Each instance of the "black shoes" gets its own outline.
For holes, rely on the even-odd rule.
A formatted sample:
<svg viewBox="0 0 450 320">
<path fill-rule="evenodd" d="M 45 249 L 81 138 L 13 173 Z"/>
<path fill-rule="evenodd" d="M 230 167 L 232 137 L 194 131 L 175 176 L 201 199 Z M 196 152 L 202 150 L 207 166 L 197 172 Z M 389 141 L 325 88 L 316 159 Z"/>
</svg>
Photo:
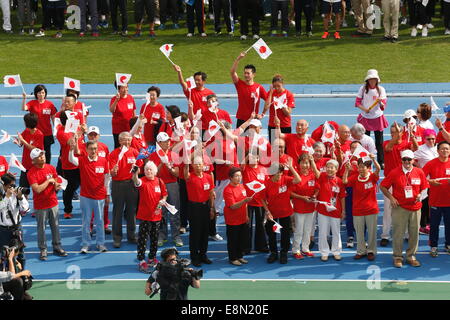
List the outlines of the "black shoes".
<svg viewBox="0 0 450 320">
<path fill-rule="evenodd" d="M 202 257 L 201 256 L 200 261 L 201 263 L 210 264 L 212 264 L 212 262 L 206 255 Z"/>
<path fill-rule="evenodd" d="M 381 239 L 380 244 L 380 246 L 385 247 L 389 244 L 389 240 L 387 239 Z"/>
<path fill-rule="evenodd" d="M 288 253 L 282 252 L 280 255 L 280 264 L 287 264 L 288 259 L 287 254 Z"/>
<path fill-rule="evenodd" d="M 40 251 L 40 255 L 39 259 L 42 261 L 46 261 L 47 259 L 47 252 L 46 250 L 42 250 Z"/>
<path fill-rule="evenodd" d="M 271 253 L 267 259 L 268 264 L 269 263 L 272 263 L 276 261 L 277 259 L 278 261 L 278 254 L 273 252 L 274 253 Z"/>
<path fill-rule="evenodd" d="M 63 248 L 57 248 L 59 249 L 55 249 L 54 248 L 53 253 L 58 256 L 64 257 L 68 256 L 67 252 L 62 249 Z"/>
</svg>

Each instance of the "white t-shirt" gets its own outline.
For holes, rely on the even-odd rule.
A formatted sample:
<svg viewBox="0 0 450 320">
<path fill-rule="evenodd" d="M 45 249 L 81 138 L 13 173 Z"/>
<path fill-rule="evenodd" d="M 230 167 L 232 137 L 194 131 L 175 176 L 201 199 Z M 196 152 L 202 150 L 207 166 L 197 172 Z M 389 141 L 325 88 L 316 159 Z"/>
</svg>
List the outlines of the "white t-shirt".
<svg viewBox="0 0 450 320">
<path fill-rule="evenodd" d="M 414 152 L 415 158 L 417 159 L 419 167 L 422 168 L 424 167 L 426 163 L 438 157 L 437 149 L 437 145 L 431 148 L 429 147 L 425 144 L 424 144 L 420 146 L 419 146 L 418 150 Z"/>
<path fill-rule="evenodd" d="M 349 138 L 353 141 L 359 141 L 364 148 L 371 153 L 375 155 L 377 154 L 377 151 L 375 143 L 373 139 L 369 136 L 365 134 L 364 134 L 362 138 L 359 140 L 357 140 L 352 137 Z"/>
<path fill-rule="evenodd" d="M 430 120 L 425 120 L 427 121 L 420 121 L 419 120 L 418 125 L 421 127 L 425 129 L 433 129 L 434 131 L 434 126 Z"/>
<path fill-rule="evenodd" d="M 365 86 L 361 86 L 357 94 L 357 98 L 362 98 L 361 104 L 366 108 L 368 108 L 374 103 L 376 99 L 382 100 L 387 98 L 385 90 L 382 86 L 378 86 L 380 92 L 379 96 L 377 89 L 369 89 L 367 93 L 365 91 Z M 361 112 L 361 115 L 365 118 L 370 119 L 374 119 L 380 117 L 383 113 L 380 107 L 379 102 L 369 113 Z"/>
</svg>

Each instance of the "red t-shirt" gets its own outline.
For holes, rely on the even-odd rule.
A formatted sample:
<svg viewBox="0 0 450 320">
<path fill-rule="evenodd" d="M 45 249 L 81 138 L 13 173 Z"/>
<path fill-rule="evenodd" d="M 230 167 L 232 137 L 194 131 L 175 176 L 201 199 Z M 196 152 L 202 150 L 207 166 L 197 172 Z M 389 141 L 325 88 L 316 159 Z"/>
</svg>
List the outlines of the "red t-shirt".
<svg viewBox="0 0 450 320">
<path fill-rule="evenodd" d="M 97 156 L 97 160 L 91 161 L 86 155 L 78 157 L 80 173 L 80 195 L 84 197 L 97 200 L 101 200 L 105 199 L 106 195 L 105 178 L 105 174 L 109 174 L 109 164 L 107 158 Z"/>
<path fill-rule="evenodd" d="M 248 195 L 251 196 L 254 194 L 254 191 L 247 187 L 246 183 L 250 183 L 253 181 L 257 181 L 264 184 L 267 175 L 267 171 L 266 167 L 259 165 L 255 168 L 253 168 L 246 164 L 242 173 L 243 178 L 243 182 Z M 262 190 L 254 195 L 252 200 L 247 205 L 257 207 L 262 207 L 262 201 L 263 194 Z"/>
<path fill-rule="evenodd" d="M 139 152 L 135 149 L 130 147 L 124 154 L 121 160 L 118 159 L 119 155 L 121 151 L 121 147 L 115 149 L 110 153 L 109 158 L 109 167 L 111 171 L 117 163 L 118 165 L 118 170 L 116 176 L 112 176 L 112 180 L 117 181 L 121 181 L 130 180 L 133 174 L 131 170 L 135 162 L 138 167 L 142 166 L 142 160 L 136 160 L 137 155 L 138 157 Z"/>
<path fill-rule="evenodd" d="M 265 189 L 260 192 L 263 193 L 263 198 L 267 201 L 269 210 L 274 218 L 283 218 L 289 216 L 293 214 L 293 209 L 290 200 L 290 189 L 293 184 L 293 177 L 290 177 L 283 174 L 278 182 L 273 182 L 269 176 L 265 182 Z"/>
<path fill-rule="evenodd" d="M 42 132 L 38 129 L 37 128 L 33 135 L 30 129 L 26 128 L 21 134 L 23 138 L 25 141 L 33 146 L 42 150 L 44 149 L 44 136 Z M 33 166 L 32 161 L 30 157 L 30 154 L 31 150 L 24 146 L 23 145 L 22 162 L 23 166 L 28 170 Z"/>
<path fill-rule="evenodd" d="M 4 156 L 0 156 L 0 177 L 8 171 L 9 167 L 9 165 Z"/>
<path fill-rule="evenodd" d="M 188 180 L 186 180 L 186 187 L 188 195 L 188 200 L 192 202 L 205 202 L 209 200 L 210 194 L 210 190 L 214 190 L 214 182 L 211 175 L 205 172 L 204 171 L 201 178 L 193 173 L 191 173 Z"/>
<path fill-rule="evenodd" d="M 195 115 L 196 113 L 199 109 L 202 110 L 202 114 L 204 114 L 204 110 L 207 109 L 207 102 L 206 97 L 215 93 L 211 90 L 206 88 L 203 88 L 203 90 L 199 90 L 199 89 L 195 87 L 189 93 L 189 90 L 183 90 L 184 94 L 185 94 L 186 98 L 190 98 L 193 104 L 193 111 Z"/>
<path fill-rule="evenodd" d="M 58 205 L 58 202 L 55 190 L 54 184 L 49 184 L 46 189 L 39 193 L 33 192 L 33 205 L 35 210 L 40 210 L 52 208 Z M 53 178 L 57 179 L 58 175 L 55 168 L 49 164 L 44 164 L 44 168 L 39 168 L 34 166 L 28 170 L 27 175 L 28 181 L 31 186 L 36 183 L 39 185 L 43 184 L 47 179 Z"/>
<path fill-rule="evenodd" d="M 285 91 L 281 93 L 274 91 L 272 97 L 270 108 L 269 121 L 269 126 L 274 127 L 275 127 L 274 119 L 275 113 L 274 114 L 275 108 L 276 107 L 272 104 L 274 97 L 280 98 L 281 96 L 285 94 L 286 98 L 284 102 L 289 108 L 295 108 L 295 105 L 294 96 L 289 90 L 285 89 Z M 280 121 L 280 127 L 291 127 L 291 116 L 286 116 L 282 110 L 278 109 L 276 114 Z"/>
<path fill-rule="evenodd" d="M 382 181 L 380 185 L 388 189 L 392 186 L 393 190 L 392 194 L 394 198 L 398 201 L 399 205 L 406 210 L 415 211 L 419 210 L 422 206 L 422 202 L 420 201 L 416 202 L 416 198 L 421 192 L 423 190 L 429 187 L 429 185 L 425 175 L 422 169 L 414 167 L 410 173 L 406 174 L 403 172 L 402 165 L 392 170 L 386 178 Z M 406 199 L 406 187 L 412 187 L 412 197 Z"/>
<path fill-rule="evenodd" d="M 228 122 L 232 125 L 232 121 L 228 112 L 224 110 L 220 109 L 218 109 L 217 113 L 212 112 L 206 107 L 202 112 L 202 119 L 201 117 L 202 124 L 202 128 L 203 130 L 207 130 L 209 126 L 209 122 L 212 120 L 216 121 L 224 121 Z"/>
<path fill-rule="evenodd" d="M 311 170 L 307 175 L 300 175 L 301 179 L 301 182 L 297 184 L 292 186 L 291 191 L 299 195 L 312 197 L 318 188 L 318 184 L 314 174 Z M 292 198 L 293 205 L 294 209 L 294 212 L 303 214 L 304 213 L 312 213 L 315 211 L 316 203 L 310 203 L 298 198 Z"/>
<path fill-rule="evenodd" d="M 423 133 L 425 130 L 425 129 L 419 126 L 416 126 L 416 131 L 415 129 L 414 135 L 419 146 L 425 143 L 425 142 L 422 137 L 423 137 Z M 402 140 L 407 141 L 408 139 L 409 134 L 405 127 L 405 129 L 402 135 Z M 411 142 L 411 139 L 408 140 Z"/>
<path fill-rule="evenodd" d="M 164 182 L 160 178 L 155 177 L 152 181 L 145 176 L 140 179 L 142 184 L 138 187 L 139 193 L 139 203 L 138 210 L 136 218 L 141 220 L 150 221 L 160 221 L 162 217 L 161 210 L 159 214 L 155 214 L 156 208 L 159 202 L 163 197 L 168 195 Z"/>
<path fill-rule="evenodd" d="M 97 153 L 98 157 L 109 159 L 109 150 L 107 145 L 99 141 L 97 141 L 97 146 L 98 148 Z M 79 151 L 80 149 L 80 155 L 87 155 L 86 144 L 84 143 L 80 146 Z"/>
<path fill-rule="evenodd" d="M 141 134 L 137 135 L 135 135 L 132 137 L 131 146 L 133 148 L 140 151 L 141 148 L 147 149 L 148 147 L 148 146 L 143 135 Z"/>
<path fill-rule="evenodd" d="M 135 115 L 136 105 L 133 97 L 129 94 L 124 98 L 120 98 L 115 110 L 112 116 L 112 130 L 113 134 L 119 134 L 125 131 L 130 131 L 129 120 Z M 115 95 L 110 102 L 110 107 L 116 99 Z"/>
<path fill-rule="evenodd" d="M 226 186 L 223 192 L 223 196 L 225 203 L 224 212 L 224 216 L 226 225 L 241 225 L 247 222 L 248 218 L 247 211 L 247 203 L 243 204 L 240 208 L 232 210 L 230 206 L 245 199 L 247 195 L 245 187 L 241 184 L 234 186 L 230 183 L 230 184 Z"/>
<path fill-rule="evenodd" d="M 299 138 L 297 134 L 285 134 L 285 143 L 287 148 L 286 153 L 290 155 L 293 158 L 294 162 L 292 163 L 296 164 L 298 163 L 298 159 L 302 153 L 308 153 L 308 148 L 312 148 L 312 147 L 315 142 L 312 138 L 309 137 L 305 140 L 304 138 Z"/>
<path fill-rule="evenodd" d="M 319 188 L 319 192 L 317 198 L 318 201 L 323 201 L 336 207 L 338 209 L 328 212 L 325 205 L 320 203 L 317 206 L 317 211 L 321 214 L 331 217 L 336 218 L 341 218 L 342 208 L 341 199 L 346 197 L 345 187 L 340 178 L 336 176 L 331 179 L 325 172 L 320 174 L 318 181 Z"/>
<path fill-rule="evenodd" d="M 436 138 L 436 144 L 440 142 L 445 140 L 441 131 L 439 131 Z M 450 119 L 447 119 L 443 124 L 444 129 L 448 132 L 450 131 Z"/>
<path fill-rule="evenodd" d="M 215 169 L 215 179 L 218 181 L 225 180 L 229 180 L 229 171 L 232 166 L 239 167 L 237 159 L 236 147 L 234 141 L 229 139 L 215 139 L 213 143 L 209 144 L 207 147 L 209 153 L 213 159 L 223 160 L 232 162 L 229 164 L 216 164 Z"/>
<path fill-rule="evenodd" d="M 353 216 L 363 216 L 375 214 L 379 213 L 379 209 L 376 196 L 377 190 L 377 183 L 379 179 L 378 175 L 370 173 L 370 177 L 366 182 L 362 182 L 357 179 L 359 175 L 353 175 L 349 177 L 347 186 L 353 188 L 352 208 L 352 212 Z"/>
<path fill-rule="evenodd" d="M 401 159 L 401 151 L 405 150 L 413 148 L 412 147 L 412 142 L 408 142 L 404 140 L 399 144 L 394 145 L 392 151 L 387 151 L 386 148 L 387 144 L 392 140 L 386 140 L 388 141 L 384 141 L 383 145 L 384 157 L 384 173 L 385 177 L 387 177 L 391 171 L 402 164 Z"/>
<path fill-rule="evenodd" d="M 161 120 L 165 121 L 166 117 L 164 106 L 158 102 L 154 107 L 149 104 L 148 103 L 147 107 L 145 102 L 141 107 L 140 114 L 144 113 L 147 122 L 144 126 L 144 136 L 147 143 L 151 142 L 152 143 L 156 142 L 154 132 L 155 125 L 150 123 L 151 120 L 156 121 Z M 145 109 L 145 114 L 144 112 Z"/>
<path fill-rule="evenodd" d="M 61 150 L 60 156 L 62 168 L 64 170 L 73 170 L 78 168 L 78 167 L 74 165 L 69 161 L 68 157 L 70 150 L 70 146 L 68 142 L 73 136 L 74 134 L 70 132 L 66 133 L 64 132 L 65 128 L 64 126 L 60 126 L 57 132 L 56 136 L 60 144 Z M 83 144 L 83 143 L 82 139 L 78 139 L 78 147 L 81 148 Z"/>
<path fill-rule="evenodd" d="M 37 115 L 38 117 L 38 123 L 37 128 L 46 136 L 52 136 L 53 134 L 52 130 L 51 117 L 56 114 L 57 110 L 53 103 L 51 101 L 45 100 L 41 105 L 38 100 L 30 100 L 26 105 L 29 111 Z"/>
<path fill-rule="evenodd" d="M 238 107 L 236 115 L 236 118 L 245 121 L 251 117 L 251 113 L 255 110 L 256 113 L 260 113 L 259 112 L 260 99 L 267 100 L 267 93 L 263 86 L 257 83 L 250 85 L 246 84 L 243 80 L 239 79 L 237 83 L 234 83 L 237 92 L 238 98 Z M 257 92 L 259 87 L 259 95 Z"/>
<path fill-rule="evenodd" d="M 162 163 L 162 165 L 158 172 L 157 176 L 163 180 L 165 184 L 177 182 L 177 177 L 173 176 L 169 171 L 166 165 Z M 171 151 L 168 151 L 167 155 L 169 160 L 169 163 L 173 165 L 171 166 L 177 166 L 175 165 L 179 162 L 177 154 Z M 149 161 L 153 161 L 157 167 L 158 167 L 161 162 L 160 158 L 156 152 L 155 152 L 151 154 L 150 155 L 148 159 Z"/>
<path fill-rule="evenodd" d="M 288 159 L 292 159 L 292 164 L 295 170 L 297 168 L 297 164 L 293 161 L 292 157 L 285 153 L 281 156 L 280 157 L 278 163 L 284 165 L 284 174 L 288 175 L 292 175 L 287 165 L 288 164 L 290 160 Z"/>
<path fill-rule="evenodd" d="M 318 160 L 314 159 L 314 161 L 318 170 L 321 172 L 325 172 L 326 170 L 326 163 L 332 158 L 328 158 L 324 157 Z"/>
<path fill-rule="evenodd" d="M 430 184 L 429 195 L 429 205 L 436 207 L 450 207 L 450 180 L 440 180 L 441 186 L 434 186 Z M 429 176 L 430 179 L 443 178 L 450 178 L 450 159 L 445 162 L 441 162 L 439 158 L 435 158 L 426 164 L 423 169 L 425 176 Z"/>
</svg>

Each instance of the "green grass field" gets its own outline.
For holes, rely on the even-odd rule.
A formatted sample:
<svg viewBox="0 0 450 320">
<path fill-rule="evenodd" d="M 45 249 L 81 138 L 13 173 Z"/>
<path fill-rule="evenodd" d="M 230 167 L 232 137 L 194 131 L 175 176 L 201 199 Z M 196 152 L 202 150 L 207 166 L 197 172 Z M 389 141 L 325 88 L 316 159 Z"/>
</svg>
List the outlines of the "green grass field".
<svg viewBox="0 0 450 320">
<path fill-rule="evenodd" d="M 83 83 L 110 83 L 114 81 L 114 72 L 133 73 L 132 83 L 177 83 L 177 77 L 169 62 L 158 49 L 164 43 L 175 43 L 171 59 L 181 66 L 186 78 L 194 72 L 201 70 L 208 73 L 208 83 L 230 83 L 229 69 L 236 56 L 253 44 L 254 40 L 239 41 L 239 32 L 235 31 L 235 37 L 223 36 L 215 37 L 211 20 L 207 19 L 207 38 L 196 37 L 189 39 L 185 37 L 186 28 L 173 30 L 170 23 L 165 31 L 157 31 L 157 39 L 151 39 L 146 36 L 139 38 L 132 38 L 136 25 L 130 24 L 128 38 L 111 34 L 111 28 L 100 31 L 101 35 L 98 39 L 87 36 L 81 40 L 75 30 L 66 30 L 62 39 L 50 38 L 56 31 L 49 31 L 45 38 L 17 34 L 9 35 L 2 33 L 0 37 L 0 62 L 3 74 L 20 74 L 24 83 L 61 83 L 64 76 L 80 79 Z M 379 70 L 383 83 L 430 82 L 448 82 L 450 36 L 444 36 L 443 21 L 437 17 L 433 19 L 434 29 L 430 30 L 429 38 L 410 38 L 408 26 L 401 25 L 400 42 L 392 44 L 379 41 L 383 35 L 383 29 L 377 30 L 372 38 L 352 38 L 351 34 L 356 29 L 352 27 L 342 29 L 342 40 L 320 39 L 322 24 L 318 13 L 314 22 L 312 38 L 296 38 L 292 26 L 289 38 L 269 38 L 269 18 L 262 22 L 261 35 L 274 53 L 266 60 L 261 60 L 253 49 L 241 64 L 252 63 L 256 65 L 258 73 L 257 81 L 268 84 L 274 74 L 279 73 L 284 76 L 286 83 L 313 84 L 361 83 L 368 68 L 375 68 Z M 133 12 L 129 10 L 129 23 L 133 23 Z M 347 17 L 349 26 L 353 26 L 353 17 Z"/>
</svg>

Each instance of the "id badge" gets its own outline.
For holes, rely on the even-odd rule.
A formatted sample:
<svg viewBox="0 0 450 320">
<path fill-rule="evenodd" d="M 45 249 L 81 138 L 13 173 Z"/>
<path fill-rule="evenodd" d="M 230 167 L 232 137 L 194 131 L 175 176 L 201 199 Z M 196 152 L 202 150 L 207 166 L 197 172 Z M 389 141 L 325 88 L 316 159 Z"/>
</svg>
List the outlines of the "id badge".
<svg viewBox="0 0 450 320">
<path fill-rule="evenodd" d="M 333 196 L 330 200 L 330 204 L 335 207 L 336 207 L 336 198 L 334 197 Z"/>
<path fill-rule="evenodd" d="M 413 190 L 412 186 L 405 186 L 405 197 L 406 199 L 410 199 L 413 198 Z"/>
</svg>

